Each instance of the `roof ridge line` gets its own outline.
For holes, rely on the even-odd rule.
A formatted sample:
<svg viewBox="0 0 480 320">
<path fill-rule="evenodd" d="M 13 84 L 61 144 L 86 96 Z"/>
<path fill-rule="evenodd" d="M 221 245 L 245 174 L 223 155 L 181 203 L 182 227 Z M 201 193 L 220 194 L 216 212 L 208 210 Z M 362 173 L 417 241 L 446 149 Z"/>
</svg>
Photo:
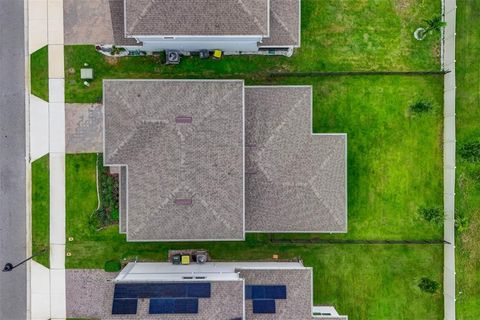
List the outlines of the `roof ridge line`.
<svg viewBox="0 0 480 320">
<path fill-rule="evenodd" d="M 296 41 L 295 37 L 289 29 L 281 19 L 279 19 L 279 15 L 273 10 L 275 9 L 270 8 L 270 11 L 273 16 L 273 17 L 287 33 L 290 37 L 290 40 Z"/>
<path fill-rule="evenodd" d="M 253 18 L 253 20 L 258 29 L 264 32 L 262 26 L 261 28 L 261 24 L 257 18 L 252 14 L 251 10 L 249 10 L 247 6 L 244 2 L 244 0 L 237 0 L 237 2 L 248 15 Z M 267 7 L 267 25 L 269 25 L 269 21 L 268 20 L 270 17 L 270 12 Z M 268 3 L 271 0 L 267 0 Z M 268 32 L 269 34 L 269 30 L 265 30 Z"/>
<path fill-rule="evenodd" d="M 129 29 L 128 32 L 132 34 L 135 28 L 144 17 L 151 8 L 156 1 L 157 0 L 150 0 L 148 4 L 145 7 L 137 18 L 128 29 Z"/>
</svg>

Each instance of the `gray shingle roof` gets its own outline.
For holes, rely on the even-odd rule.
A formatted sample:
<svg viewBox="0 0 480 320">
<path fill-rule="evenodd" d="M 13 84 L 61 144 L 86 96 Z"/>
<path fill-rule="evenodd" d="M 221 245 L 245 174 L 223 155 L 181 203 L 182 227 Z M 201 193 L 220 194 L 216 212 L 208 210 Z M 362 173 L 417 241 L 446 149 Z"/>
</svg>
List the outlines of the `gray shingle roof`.
<svg viewBox="0 0 480 320">
<path fill-rule="evenodd" d="M 161 0 L 126 0 L 126 35 L 158 35 L 162 36 L 169 35 L 259 35 L 267 36 L 269 15 L 268 8 L 268 0 Z"/>
<path fill-rule="evenodd" d="M 265 37 L 259 46 L 300 46 L 300 0 L 270 0 L 270 32 L 269 37 Z"/>
<path fill-rule="evenodd" d="M 127 230 L 128 240 L 161 240 L 244 239 L 244 204 L 243 105 L 243 81 L 175 81 L 171 80 L 137 81 L 125 81 L 105 80 L 104 85 L 104 102 L 105 140 L 104 161 L 106 165 L 127 165 Z M 178 117 L 191 117 L 191 123 L 177 123 Z"/>
<path fill-rule="evenodd" d="M 125 0 L 108 0 L 109 2 L 110 12 L 112 24 L 114 43 L 116 45 L 134 46 L 136 45 L 140 46 L 142 44 L 137 42 L 134 38 L 125 38 L 125 27 L 124 10 Z"/>
<path fill-rule="evenodd" d="M 266 270 L 256 269 L 238 269 L 240 276 L 245 279 L 245 285 L 286 285 L 287 291 L 287 300 L 275 300 L 276 308 L 275 318 L 268 314 L 253 314 L 252 300 L 245 300 L 246 319 L 256 319 L 260 320 L 267 319 L 287 319 L 310 320 L 312 317 L 312 271 L 309 267 L 304 269 L 280 269 L 274 270 L 270 269 Z"/>
<path fill-rule="evenodd" d="M 246 119 L 245 123 L 246 163 L 245 194 L 246 200 L 246 231 L 275 232 L 315 232 L 346 231 L 346 135 L 312 135 L 311 118 L 312 106 L 311 102 L 312 94 L 310 87 L 245 87 Z"/>
<path fill-rule="evenodd" d="M 90 269 L 68 269 L 66 272 L 67 317 L 72 318 L 89 318 L 108 320 L 136 320 L 140 319 L 161 320 L 201 320 L 224 319 L 234 319 L 243 316 L 243 281 L 239 280 L 231 281 L 210 281 L 211 285 L 211 297 L 199 299 L 198 314 L 169 314 L 153 315 L 149 314 L 149 299 L 139 299 L 137 311 L 137 315 L 112 315 L 112 305 L 115 283 L 111 280 L 115 278 L 115 273 L 107 273 L 102 270 Z"/>
</svg>

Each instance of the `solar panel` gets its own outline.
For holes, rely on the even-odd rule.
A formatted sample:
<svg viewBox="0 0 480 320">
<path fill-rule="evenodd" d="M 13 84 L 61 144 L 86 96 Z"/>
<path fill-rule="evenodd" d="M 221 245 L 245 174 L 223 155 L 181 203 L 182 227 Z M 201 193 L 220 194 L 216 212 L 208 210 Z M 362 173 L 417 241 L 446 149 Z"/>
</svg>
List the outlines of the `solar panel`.
<svg viewBox="0 0 480 320">
<path fill-rule="evenodd" d="M 265 286 L 252 286 L 252 299 L 264 299 L 265 297 Z"/>
<path fill-rule="evenodd" d="M 114 299 L 113 302 L 112 310 L 112 314 L 136 314 L 137 312 L 137 299 Z"/>
<path fill-rule="evenodd" d="M 245 299 L 286 299 L 286 285 L 247 285 L 245 288 Z"/>
<path fill-rule="evenodd" d="M 210 298 L 211 296 L 211 284 L 209 283 L 188 283 L 190 284 L 186 284 L 187 290 L 187 297 L 196 298 Z"/>
<path fill-rule="evenodd" d="M 145 298 L 183 298 L 187 297 L 196 298 L 210 298 L 211 294 L 211 288 L 210 283 L 136 283 L 131 283 L 127 284 L 115 284 L 114 299 L 124 299 L 128 298 L 132 299 Z"/>
<path fill-rule="evenodd" d="M 192 299 L 185 298 L 181 299 L 150 299 L 149 312 L 151 314 L 185 314 L 198 313 L 198 299 Z"/>
<path fill-rule="evenodd" d="M 252 299 L 252 286 L 250 285 L 246 285 L 245 288 L 245 299 L 248 300 Z"/>
<path fill-rule="evenodd" d="M 273 286 L 265 286 L 265 298 L 270 299 L 286 299 L 286 286 L 284 285 L 275 285 Z"/>
<path fill-rule="evenodd" d="M 258 300 L 253 300 L 253 312 L 254 314 L 263 313 L 263 314 L 268 313 L 275 313 L 276 311 L 275 300 L 269 299 L 260 299 Z"/>
</svg>

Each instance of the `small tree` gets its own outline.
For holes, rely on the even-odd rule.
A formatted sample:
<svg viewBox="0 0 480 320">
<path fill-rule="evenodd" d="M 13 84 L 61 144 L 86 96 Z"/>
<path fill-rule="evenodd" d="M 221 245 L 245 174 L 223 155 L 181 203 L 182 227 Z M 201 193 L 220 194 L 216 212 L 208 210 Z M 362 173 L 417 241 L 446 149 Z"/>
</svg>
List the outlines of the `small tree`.
<svg viewBox="0 0 480 320">
<path fill-rule="evenodd" d="M 441 31 L 442 28 L 446 26 L 446 22 L 442 20 L 442 16 L 436 16 L 431 19 L 425 20 L 424 21 L 426 25 L 423 29 L 423 27 L 417 28 L 414 33 L 414 37 L 418 40 L 423 40 L 429 32 L 430 33 L 431 33 L 435 31 Z"/>
<path fill-rule="evenodd" d="M 425 277 L 422 277 L 420 281 L 418 285 L 418 286 L 423 292 L 427 292 L 428 293 L 433 294 L 438 290 L 439 286 L 440 286 L 438 282 L 435 281 Z"/>
<path fill-rule="evenodd" d="M 410 111 L 414 113 L 425 113 L 431 110 L 432 108 L 432 106 L 430 102 L 420 100 L 410 105 Z"/>
<path fill-rule="evenodd" d="M 425 33 L 430 33 L 435 31 L 439 31 L 444 27 L 447 25 L 445 21 L 443 21 L 441 16 L 435 16 L 435 17 L 431 19 L 425 20 L 424 21 L 427 25 L 427 27 L 425 29 Z"/>
<path fill-rule="evenodd" d="M 426 207 L 422 207 L 418 209 L 419 214 L 427 221 L 431 222 L 438 223 L 442 222 L 444 219 L 444 214 L 443 210 L 439 207 L 429 207 L 431 208 Z"/>
</svg>

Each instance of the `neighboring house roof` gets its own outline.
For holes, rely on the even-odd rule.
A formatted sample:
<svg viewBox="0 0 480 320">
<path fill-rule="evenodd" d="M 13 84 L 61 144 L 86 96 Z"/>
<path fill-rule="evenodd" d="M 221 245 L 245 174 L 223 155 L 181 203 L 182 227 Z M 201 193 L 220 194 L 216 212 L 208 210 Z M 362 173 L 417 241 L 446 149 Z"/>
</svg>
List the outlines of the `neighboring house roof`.
<svg viewBox="0 0 480 320">
<path fill-rule="evenodd" d="M 302 319 L 304 320 L 312 318 L 312 268 L 286 269 L 253 269 L 255 268 L 243 269 L 237 269 L 241 278 L 245 279 L 245 285 L 286 285 L 286 299 L 275 299 L 276 312 L 274 316 L 269 317 L 269 319 Z M 253 313 L 252 300 L 245 300 L 245 315 L 246 319 L 266 319 L 264 314 Z"/>
<path fill-rule="evenodd" d="M 129 241 L 166 240 L 201 240 L 244 239 L 244 156 L 243 133 L 244 128 L 243 81 L 234 80 L 230 81 L 138 80 L 126 81 L 104 80 L 104 164 L 109 165 L 127 165 L 127 237 Z"/>
<path fill-rule="evenodd" d="M 259 45 L 261 47 L 272 47 L 293 46 L 297 47 L 300 46 L 300 18 L 301 4 L 300 0 L 270 0 L 270 22 L 269 26 L 270 28 L 269 37 L 265 37 Z"/>
<path fill-rule="evenodd" d="M 161 0 L 125 0 L 126 18 L 126 35 L 132 36 L 149 35 L 165 36 L 186 35 L 194 36 L 209 35 L 250 35 L 269 36 L 269 13 L 268 8 L 270 0 Z"/>
<path fill-rule="evenodd" d="M 346 135 L 342 134 L 336 135 L 312 134 L 312 92 L 311 87 L 290 87 L 273 86 L 269 87 L 245 87 L 245 106 L 246 118 L 245 122 L 246 166 L 245 171 L 246 227 L 246 231 L 272 232 L 346 232 Z"/>
<path fill-rule="evenodd" d="M 124 15 L 125 11 L 125 0 L 108 0 L 109 4 L 112 23 L 113 35 L 114 41 L 114 45 L 135 46 L 135 45 L 139 46 L 142 44 L 138 42 L 133 38 L 126 38 L 125 25 L 125 19 Z"/>
</svg>

